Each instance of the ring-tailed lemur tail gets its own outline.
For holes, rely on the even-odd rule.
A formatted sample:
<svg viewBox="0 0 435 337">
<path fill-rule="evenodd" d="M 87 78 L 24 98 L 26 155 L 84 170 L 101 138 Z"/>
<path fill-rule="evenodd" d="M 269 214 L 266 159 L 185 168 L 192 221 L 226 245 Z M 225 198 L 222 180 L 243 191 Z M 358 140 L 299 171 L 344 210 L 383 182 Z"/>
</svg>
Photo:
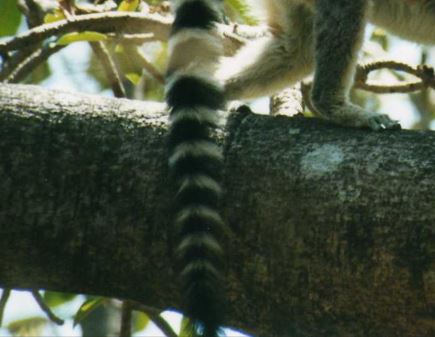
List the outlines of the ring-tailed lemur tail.
<svg viewBox="0 0 435 337">
<path fill-rule="evenodd" d="M 169 168 L 176 185 L 175 208 L 175 225 L 179 235 L 179 241 L 176 253 L 180 270 L 182 306 L 186 315 L 191 319 L 192 333 L 207 337 L 216 337 L 222 323 L 223 309 L 223 283 L 222 279 L 223 253 L 219 240 L 225 226 L 217 209 L 222 189 L 218 183 L 222 164 L 222 153 L 211 137 L 211 133 L 217 122 L 217 110 L 225 108 L 223 88 L 215 78 L 218 62 L 223 53 L 223 47 L 220 39 L 215 30 L 215 24 L 221 20 L 223 0 L 176 0 L 172 3 L 176 12 L 169 42 L 169 62 L 167 74 L 166 99 L 169 106 L 171 123 L 169 135 Z"/>
</svg>

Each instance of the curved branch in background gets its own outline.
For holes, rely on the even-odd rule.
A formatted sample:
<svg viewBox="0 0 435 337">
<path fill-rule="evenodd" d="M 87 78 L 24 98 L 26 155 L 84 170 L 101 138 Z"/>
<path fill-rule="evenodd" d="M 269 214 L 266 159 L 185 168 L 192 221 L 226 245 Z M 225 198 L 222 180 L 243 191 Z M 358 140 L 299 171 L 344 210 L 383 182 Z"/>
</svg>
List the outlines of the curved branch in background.
<svg viewBox="0 0 435 337">
<path fill-rule="evenodd" d="M 426 65 L 419 65 L 414 67 L 404 63 L 395 61 L 387 61 L 377 61 L 364 65 L 358 65 L 355 77 L 355 82 L 353 87 L 359 89 L 378 94 L 399 93 L 409 93 L 429 88 L 435 89 L 435 73 L 434 68 Z M 407 81 L 403 83 L 390 85 L 384 84 L 376 84 L 368 82 L 368 76 L 370 72 L 382 69 L 387 69 L 404 72 L 413 75 L 421 80 L 415 81 Z M 311 102 L 310 93 L 311 93 L 312 81 L 306 83 L 302 81 L 301 89 L 303 101 L 310 111 L 315 113 L 315 109 Z"/>
<path fill-rule="evenodd" d="M 358 66 L 355 78 L 355 87 L 357 88 L 376 93 L 408 93 L 413 92 L 427 88 L 435 89 L 435 79 L 434 68 L 426 65 L 419 65 L 414 67 L 401 62 L 385 60 L 387 61 L 377 61 L 364 65 Z M 383 69 L 388 69 L 408 73 L 420 79 L 417 81 L 406 81 L 402 83 L 391 85 L 385 85 L 372 83 L 368 82 L 368 76 L 370 72 Z"/>
</svg>

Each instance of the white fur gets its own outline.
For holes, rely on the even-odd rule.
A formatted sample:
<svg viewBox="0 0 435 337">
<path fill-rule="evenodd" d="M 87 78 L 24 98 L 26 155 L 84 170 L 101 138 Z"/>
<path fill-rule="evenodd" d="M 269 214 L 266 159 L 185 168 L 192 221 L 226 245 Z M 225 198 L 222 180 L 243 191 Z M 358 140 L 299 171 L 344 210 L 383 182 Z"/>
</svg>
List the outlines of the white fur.
<svg viewBox="0 0 435 337">
<path fill-rule="evenodd" d="M 273 93 L 291 85 L 313 72 L 314 68 L 313 57 L 313 44 L 312 23 L 315 9 L 313 0 L 247 0 L 261 8 L 265 14 L 264 19 L 273 36 L 264 38 L 249 43 L 234 57 L 224 59 L 217 76 L 225 82 L 227 97 L 231 99 L 251 98 Z M 435 0 L 368 0 L 369 4 L 367 20 L 403 38 L 421 43 L 431 44 L 435 43 Z"/>
<path fill-rule="evenodd" d="M 178 32 L 170 38 L 168 47 L 170 57 L 168 61 L 168 71 L 177 70 L 177 74 L 182 73 L 188 75 L 209 76 L 213 76 L 218 67 L 220 57 L 223 55 L 223 47 L 219 37 L 211 32 L 200 29 L 186 29 Z"/>
<path fill-rule="evenodd" d="M 369 21 L 376 25 L 381 27 L 394 34 L 405 39 L 425 44 L 435 44 L 435 0 L 372 0 L 369 12 Z"/>
<path fill-rule="evenodd" d="M 312 104 L 321 115 L 340 124 L 369 127 L 375 130 L 397 127 L 397 123 L 385 116 L 366 111 L 350 103 L 348 97 L 363 33 L 362 28 L 366 20 L 403 38 L 421 43 L 435 44 L 435 0 L 367 0 L 367 13 L 362 12 L 366 9 L 361 2 L 355 3 L 354 8 L 348 7 L 345 12 L 332 0 L 314 1 L 316 0 L 257 0 L 256 3 L 263 6 L 265 17 L 271 36 L 249 43 L 235 57 L 225 59 L 217 76 L 224 81 L 226 98 L 231 99 L 252 98 L 271 94 L 291 85 L 313 72 L 316 63 L 317 68 L 315 73 L 312 98 Z M 315 51 L 314 21 L 321 37 Z M 340 42 L 349 43 L 349 49 L 344 45 Z M 355 19 L 346 15 L 358 15 Z M 349 0 L 348 6 L 352 5 L 353 0 Z M 315 16 L 318 8 L 320 16 Z M 328 9 L 334 11 L 326 15 Z"/>
</svg>

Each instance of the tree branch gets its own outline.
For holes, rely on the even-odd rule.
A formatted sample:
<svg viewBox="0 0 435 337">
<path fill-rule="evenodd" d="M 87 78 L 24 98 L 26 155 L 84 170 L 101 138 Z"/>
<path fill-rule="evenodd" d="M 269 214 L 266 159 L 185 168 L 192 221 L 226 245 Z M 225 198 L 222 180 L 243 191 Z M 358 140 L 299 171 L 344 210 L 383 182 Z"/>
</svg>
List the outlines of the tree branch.
<svg viewBox="0 0 435 337">
<path fill-rule="evenodd" d="M 102 41 L 90 43 L 90 45 L 97 58 L 99 59 L 101 64 L 103 68 L 108 82 L 112 89 L 112 91 L 115 97 L 122 98 L 126 97 L 126 93 L 117 65 L 113 59 L 106 46 Z"/>
<path fill-rule="evenodd" d="M 25 59 L 17 65 L 14 69 L 10 68 L 12 71 L 9 73 L 6 72 L 7 77 L 3 77 L 0 73 L 0 81 L 3 80 L 8 83 L 17 83 L 23 80 L 27 76 L 38 66 L 47 60 L 49 57 L 65 47 L 66 46 L 60 45 L 55 45 L 47 43 L 37 49 Z"/>
<path fill-rule="evenodd" d="M 315 119 L 262 116 L 248 113 L 234 114 L 217 136 L 223 147 L 225 156 L 224 188 L 226 192 L 223 212 L 232 232 L 228 235 L 227 262 L 228 325 L 262 336 L 396 336 L 417 337 L 434 336 L 435 304 L 435 203 L 435 132 L 392 131 L 378 133 L 334 126 Z M 94 294 L 135 300 L 156 308 L 177 308 L 179 299 L 172 264 L 172 229 L 169 218 L 170 196 L 167 180 L 165 141 L 167 119 L 162 104 L 52 91 L 30 86 L 0 85 L 0 232 L 1 258 L 0 287 L 42 289 Z"/>
<path fill-rule="evenodd" d="M 355 87 L 368 91 L 376 93 L 409 93 L 429 88 L 435 89 L 435 77 L 434 68 L 427 65 L 419 65 L 414 67 L 402 62 L 392 61 L 386 60 L 388 61 L 376 61 L 358 67 L 355 79 Z M 420 79 L 417 81 L 405 81 L 402 83 L 391 85 L 371 83 L 368 80 L 369 73 L 380 69 L 388 69 L 396 71 L 402 71 Z"/>
<path fill-rule="evenodd" d="M 172 19 L 155 14 L 148 14 L 132 12 L 104 12 L 102 13 L 87 14 L 75 16 L 69 20 L 63 20 L 35 27 L 8 40 L 0 43 L 0 55 L 5 55 L 14 50 L 18 50 L 40 42 L 53 36 L 57 36 L 72 32 L 94 31 L 111 34 L 115 33 L 119 35 L 127 34 L 127 38 L 132 36 L 129 34 L 153 34 L 154 40 L 161 41 L 167 41 L 169 35 Z M 232 27 L 224 25 L 219 25 L 219 30 L 224 40 L 224 45 L 227 55 L 231 55 L 246 42 L 241 38 L 232 32 Z"/>
<path fill-rule="evenodd" d="M 41 25 L 23 33 L 5 42 L 0 42 L 0 55 L 12 50 L 16 50 L 41 41 L 55 35 L 59 35 L 75 31 L 96 31 L 104 33 L 112 32 L 123 33 L 146 33 L 153 32 L 156 40 L 166 41 L 169 33 L 170 25 L 172 21 L 170 18 L 166 18 L 156 15 L 128 12 L 103 12 L 105 13 L 89 14 L 77 16 L 70 20 L 63 20 L 52 23 Z"/>
</svg>

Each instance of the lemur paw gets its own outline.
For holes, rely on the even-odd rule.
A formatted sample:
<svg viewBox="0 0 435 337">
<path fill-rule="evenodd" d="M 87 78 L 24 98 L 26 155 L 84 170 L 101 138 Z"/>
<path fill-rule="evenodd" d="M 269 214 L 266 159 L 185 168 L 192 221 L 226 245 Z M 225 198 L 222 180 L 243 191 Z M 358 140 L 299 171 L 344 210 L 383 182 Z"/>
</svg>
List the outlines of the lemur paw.
<svg viewBox="0 0 435 337">
<path fill-rule="evenodd" d="M 401 126 L 399 122 L 391 119 L 388 115 L 382 114 L 374 114 L 370 116 L 370 114 L 368 114 L 367 120 L 369 128 L 376 131 L 384 129 L 401 129 Z"/>
<path fill-rule="evenodd" d="M 375 131 L 386 129 L 400 129 L 401 127 L 398 121 L 392 120 L 388 115 L 371 112 L 365 110 L 355 105 L 351 104 L 343 104 L 343 105 L 334 107 L 329 114 L 323 114 L 329 117 L 330 120 L 338 124 L 361 128 L 367 127 Z"/>
</svg>

